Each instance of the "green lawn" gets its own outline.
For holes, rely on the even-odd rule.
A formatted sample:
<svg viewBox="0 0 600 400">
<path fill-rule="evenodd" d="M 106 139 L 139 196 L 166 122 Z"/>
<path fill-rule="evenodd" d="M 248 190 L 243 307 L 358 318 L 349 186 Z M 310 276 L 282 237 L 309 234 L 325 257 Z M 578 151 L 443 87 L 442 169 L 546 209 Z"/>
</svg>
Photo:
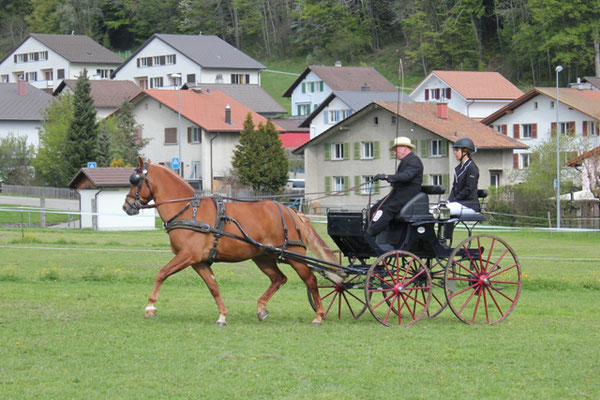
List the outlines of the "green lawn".
<svg viewBox="0 0 600 400">
<path fill-rule="evenodd" d="M 20 206 L 18 205 L 4 204 L 0 206 L 0 226 L 11 224 L 40 225 L 40 214 L 39 207 Z M 59 213 L 49 210 L 46 214 L 46 223 L 49 225 L 68 222 L 70 220 L 72 221 L 80 218 L 76 214 L 66 215 L 63 210 L 55 210 Z"/>
<path fill-rule="evenodd" d="M 163 232 L 108 232 L 49 230 L 27 229 L 23 240 L 19 229 L 0 229 L 0 399 L 48 398 L 198 398 L 331 399 L 348 398 L 467 399 L 471 398 L 528 399 L 600 398 L 597 376 L 600 372 L 600 256 L 597 250 L 598 233 L 575 233 L 503 232 L 499 234 L 514 248 L 523 266 L 524 284 L 520 302 L 508 319 L 497 326 L 473 327 L 460 323 L 448 309 L 433 320 L 424 320 L 409 328 L 384 328 L 367 313 L 356 321 L 329 319 L 320 329 L 310 326 L 314 315 L 307 301 L 305 288 L 289 266 L 281 266 L 290 280 L 269 303 L 270 317 L 260 324 L 255 317 L 256 301 L 268 285 L 268 279 L 252 263 L 216 264 L 213 268 L 229 310 L 227 328 L 216 328 L 217 307 L 201 280 L 190 268 L 168 279 L 160 293 L 157 318 L 146 320 L 141 316 L 157 270 L 171 258 L 167 237 Z"/>
</svg>

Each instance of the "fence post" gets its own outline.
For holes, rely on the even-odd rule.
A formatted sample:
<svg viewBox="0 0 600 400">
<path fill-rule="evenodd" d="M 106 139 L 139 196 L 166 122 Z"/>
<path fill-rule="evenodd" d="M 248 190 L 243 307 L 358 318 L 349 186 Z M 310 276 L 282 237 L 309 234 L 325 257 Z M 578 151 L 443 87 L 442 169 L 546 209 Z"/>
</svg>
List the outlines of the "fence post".
<svg viewBox="0 0 600 400">
<path fill-rule="evenodd" d="M 551 219 L 550 211 L 549 210 L 547 214 L 548 216 L 548 220 L 550 230 L 552 228 Z"/>
<path fill-rule="evenodd" d="M 46 227 L 46 222 L 45 203 L 45 197 L 41 196 L 43 197 L 40 197 L 40 223 L 41 227 Z"/>
</svg>

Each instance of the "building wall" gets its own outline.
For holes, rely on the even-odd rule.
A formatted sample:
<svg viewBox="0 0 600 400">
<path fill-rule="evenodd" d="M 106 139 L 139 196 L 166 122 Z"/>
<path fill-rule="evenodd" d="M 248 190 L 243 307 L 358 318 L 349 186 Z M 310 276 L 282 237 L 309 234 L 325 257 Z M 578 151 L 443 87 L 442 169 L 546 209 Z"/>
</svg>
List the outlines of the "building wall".
<svg viewBox="0 0 600 400">
<path fill-rule="evenodd" d="M 124 187 L 123 189 L 90 189 L 78 190 L 80 196 L 81 224 L 81 228 L 93 228 L 93 212 L 92 201 L 97 198 L 97 230 L 122 230 L 155 229 L 155 209 L 145 209 L 140 211 L 140 214 L 133 216 L 127 215 L 122 209 L 122 207 L 129 189 Z"/>
<path fill-rule="evenodd" d="M 332 89 L 324 82 L 323 83 L 323 89 L 321 92 L 319 82 L 323 81 L 311 70 L 301 83 L 292 91 L 291 98 L 291 115 L 294 116 L 301 116 L 299 115 L 308 116 L 313 111 L 332 93 Z M 309 105 L 309 112 L 298 114 L 298 105 Z M 315 82 L 315 91 L 311 92 L 311 82 Z M 302 93 L 302 83 L 305 83 L 305 93 Z"/>
<path fill-rule="evenodd" d="M 27 144 L 31 144 L 37 149 L 39 146 L 39 138 L 38 129 L 41 129 L 42 125 L 42 121 L 0 121 L 0 137 L 6 137 L 11 133 L 15 136 L 25 136 L 27 140 Z"/>
<path fill-rule="evenodd" d="M 340 121 L 331 120 L 330 111 L 339 111 L 341 115 L 343 111 L 352 113 L 354 111 L 346 103 L 336 96 L 318 115 L 311 121 L 310 126 L 310 137 L 311 139 L 317 136 L 326 130 L 334 125 Z M 340 115 L 340 120 L 342 120 L 344 116 Z M 327 117 L 324 116 L 327 112 Z"/>
<path fill-rule="evenodd" d="M 35 81 L 29 79 L 28 75 L 24 78 L 32 85 L 40 89 L 54 89 L 64 79 L 76 79 L 85 67 L 88 71 L 88 77 L 96 74 L 96 69 L 116 69 L 120 64 L 72 64 L 60 55 L 49 49 L 40 42 L 33 38 L 29 38 L 10 55 L 5 60 L 0 66 L 0 78 L 4 75 L 8 75 L 8 81 L 12 83 L 17 82 L 18 75 L 36 72 L 38 77 Z M 48 51 L 48 60 L 31 61 L 20 63 L 14 63 L 14 54 L 39 52 Z M 44 71 L 52 71 L 52 80 L 47 80 Z M 59 79 L 57 74 L 59 69 L 64 69 L 64 77 Z"/>
</svg>

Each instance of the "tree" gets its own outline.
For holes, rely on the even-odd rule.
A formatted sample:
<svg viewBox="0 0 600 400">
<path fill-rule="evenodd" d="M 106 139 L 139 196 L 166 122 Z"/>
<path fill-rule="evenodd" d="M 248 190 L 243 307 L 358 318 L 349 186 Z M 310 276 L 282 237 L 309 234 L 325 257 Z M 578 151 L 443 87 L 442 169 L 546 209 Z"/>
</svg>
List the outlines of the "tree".
<svg viewBox="0 0 600 400">
<path fill-rule="evenodd" d="M 32 161 L 35 171 L 36 180 L 38 184 L 57 187 L 66 186 L 73 176 L 69 174 L 69 170 L 68 157 L 66 149 L 67 141 L 67 134 L 73 115 L 73 96 L 69 94 L 61 94 L 58 98 L 54 100 L 44 113 L 44 121 L 41 128 L 38 133 L 39 137 L 39 145 L 36 158 Z"/>
<path fill-rule="evenodd" d="M 110 137 L 108 131 L 107 122 L 103 121 L 98 138 L 97 157 L 97 167 L 109 167 L 112 159 L 110 152 Z"/>
<path fill-rule="evenodd" d="M 33 157 L 35 153 L 33 145 L 28 145 L 25 137 L 15 136 L 11 133 L 6 137 L 0 138 L 0 181 L 7 184 L 22 185 L 29 185 L 33 179 L 33 172 L 29 162 Z"/>
<path fill-rule="evenodd" d="M 250 185 L 254 190 L 275 193 L 280 192 L 287 181 L 289 164 L 278 133 L 273 123 L 269 120 L 266 125 L 259 124 L 258 130 L 255 130 L 251 114 L 249 113 L 243 125 L 243 129 L 240 135 L 240 143 L 236 146 L 232 160 L 233 170 L 243 184 Z"/>
<path fill-rule="evenodd" d="M 81 168 L 86 166 L 88 161 L 96 161 L 98 141 L 98 124 L 96 118 L 96 112 L 90 92 L 90 84 L 87 75 L 87 70 L 84 69 L 78 77 L 73 100 L 74 108 L 73 118 L 70 122 L 66 140 L 66 151 L 68 159 L 68 172 L 72 178 Z"/>
<path fill-rule="evenodd" d="M 108 121 L 110 141 L 110 159 L 122 159 L 126 164 L 135 165 L 140 154 L 141 149 L 148 144 L 149 139 L 141 139 L 138 135 L 142 127 L 136 122 L 133 112 L 133 105 L 126 99 L 120 106 L 118 112 Z"/>
</svg>

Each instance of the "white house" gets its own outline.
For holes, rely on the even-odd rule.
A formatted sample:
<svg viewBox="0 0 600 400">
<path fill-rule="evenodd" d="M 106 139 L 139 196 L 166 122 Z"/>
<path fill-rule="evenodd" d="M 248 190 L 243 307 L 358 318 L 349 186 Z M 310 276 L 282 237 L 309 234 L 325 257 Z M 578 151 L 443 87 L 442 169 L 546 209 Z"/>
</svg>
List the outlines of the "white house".
<svg viewBox="0 0 600 400">
<path fill-rule="evenodd" d="M 318 108 L 311 113 L 299 126 L 301 127 L 310 128 L 310 138 L 312 139 L 327 129 L 348 117 L 355 112 L 374 101 L 392 101 L 413 102 L 413 100 L 404 93 L 394 92 L 382 92 L 362 91 L 358 92 L 344 91 L 334 91 L 320 104 Z"/>
<path fill-rule="evenodd" d="M 26 137 L 27 143 L 37 148 L 39 145 L 39 138 L 38 131 L 41 129 L 44 117 L 43 113 L 50 105 L 53 100 L 51 95 L 23 81 L 16 83 L 0 83 L 0 137 L 6 137 L 10 134 L 17 136 Z"/>
<path fill-rule="evenodd" d="M 528 145 L 530 149 L 515 150 L 514 163 L 515 168 L 524 168 L 529 165 L 532 149 L 541 142 L 551 137 L 552 133 L 556 131 L 557 116 L 556 103 L 556 88 L 534 88 L 513 102 L 484 119 L 481 122 L 508 136 L 519 140 Z M 600 146 L 599 126 L 598 121 L 600 117 L 600 90 L 560 88 L 558 111 L 559 133 L 573 136 L 586 137 L 590 140 L 590 147 Z"/>
<path fill-rule="evenodd" d="M 287 90 L 282 97 L 291 97 L 291 118 L 304 119 L 314 111 L 335 91 L 350 91 L 357 92 L 361 91 L 380 92 L 397 92 L 396 87 L 372 67 L 344 67 L 339 63 L 334 66 L 324 66 L 310 65 L 305 70 Z"/>
<path fill-rule="evenodd" d="M 21 79 L 40 89 L 46 89 L 51 92 L 63 79 L 76 79 L 85 68 L 90 76 L 94 76 L 100 79 L 109 79 L 112 72 L 122 63 L 122 59 L 117 55 L 84 35 L 31 34 L 0 62 L 0 82 L 16 82 Z"/>
<path fill-rule="evenodd" d="M 199 182 L 198 187 L 207 191 L 212 190 L 214 179 L 228 176 L 231 168 L 231 160 L 235 146 L 239 143 L 239 134 L 248 113 L 252 115 L 255 126 L 267 123 L 267 119 L 220 92 L 213 90 L 165 90 L 149 89 L 141 92 L 129 101 L 134 105 L 134 115 L 137 122 L 142 126 L 141 137 L 151 140 L 142 150 L 143 156 L 154 163 L 172 167 L 172 158 L 180 158 L 182 175 L 186 180 Z"/>
<path fill-rule="evenodd" d="M 121 80 L 132 80 L 142 89 L 172 89 L 176 86 L 180 86 L 182 82 L 193 86 L 204 83 L 249 84 L 260 85 L 260 75 L 265 66 L 218 37 L 213 35 L 194 35 L 154 34 L 113 73 L 113 78 Z"/>
<path fill-rule="evenodd" d="M 123 211 L 122 207 L 130 187 L 129 178 L 135 168 L 82 168 L 71 181 L 68 186 L 78 191 L 80 198 L 81 228 L 91 228 L 95 230 L 144 230 L 155 229 L 156 214 L 154 209 L 142 209 L 138 215 L 130 216 Z"/>
<path fill-rule="evenodd" d="M 436 102 L 442 101 L 447 103 L 450 108 L 476 120 L 483 119 L 524 94 L 524 93 L 498 72 L 468 71 L 436 71 L 431 72 L 409 95 L 414 101 L 421 102 L 425 101 Z"/>
</svg>

